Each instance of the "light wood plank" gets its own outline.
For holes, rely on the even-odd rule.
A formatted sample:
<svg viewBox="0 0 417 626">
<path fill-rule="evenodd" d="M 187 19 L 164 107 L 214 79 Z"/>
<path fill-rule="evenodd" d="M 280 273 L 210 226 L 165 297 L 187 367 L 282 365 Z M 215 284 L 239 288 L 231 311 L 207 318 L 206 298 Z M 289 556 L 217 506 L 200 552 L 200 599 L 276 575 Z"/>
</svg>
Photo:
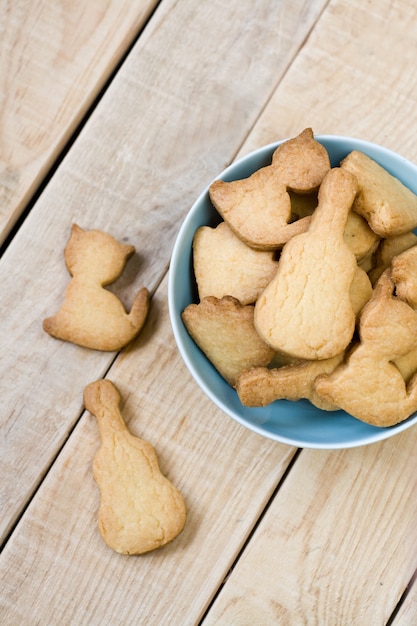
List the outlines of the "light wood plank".
<svg viewBox="0 0 417 626">
<path fill-rule="evenodd" d="M 417 161 L 417 147 L 413 130 L 416 118 L 417 78 L 414 68 L 417 6 L 414 1 L 371 0 L 365 3 L 360 1 L 333 0 L 329 5 L 273 95 L 261 118 L 241 150 L 243 154 L 274 140 L 293 136 L 310 125 L 317 134 L 336 134 L 356 137 L 376 142 L 399 153 L 412 161 Z"/>
<path fill-rule="evenodd" d="M 392 626 L 414 626 L 417 622 L 417 570 L 415 572 L 405 599 L 398 612 L 392 622 Z"/>
<path fill-rule="evenodd" d="M 321 8 L 323 2 L 261 2 L 195 3 L 191 0 L 177 2 L 165 1 L 155 15 L 77 140 L 1 260 L 0 277 L 3 293 L 0 308 L 0 334 L 3 338 L 0 385 L 3 408 L 1 419 L 3 437 L 1 454 L 2 502 L 1 537 L 5 537 L 79 416 L 81 392 L 86 380 L 100 377 L 110 365 L 114 355 L 99 354 L 55 341 L 42 332 L 41 321 L 59 308 L 69 279 L 63 261 L 63 251 L 73 221 L 85 228 L 99 228 L 135 245 L 138 251 L 117 287 L 117 292 L 129 307 L 135 291 L 144 284 L 153 290 L 166 270 L 173 242 L 181 220 L 198 194 L 232 157 L 242 143 L 269 96 L 271 85 L 278 81 Z"/>
<path fill-rule="evenodd" d="M 156 4 L 156 0 L 111 0 L 105 3 L 101 0 L 62 2 L 39 0 L 27 2 L 20 0 L 6 3 L 0 14 L 0 241 L 1 244 L 84 115 L 130 45 Z"/>
<path fill-rule="evenodd" d="M 416 529 L 417 525 L 417 471 L 413 459 L 417 440 L 417 430 L 413 429 L 381 444 L 338 452 L 303 451 L 274 501 L 206 619 L 204 625 L 282 624 L 287 625 L 310 623 L 328 625 L 341 624 L 379 626 L 387 622 L 413 573 L 417 557 Z"/>
<path fill-rule="evenodd" d="M 7 625 L 47 623 L 100 625 L 109 623 L 158 625 L 179 624 L 196 624 L 231 566 L 235 557 L 276 486 L 296 449 L 267 440 L 245 429 L 215 407 L 197 387 L 183 364 L 173 340 L 168 317 L 165 281 L 155 296 L 153 311 L 141 340 L 121 357 L 111 369 L 109 377 L 119 389 L 123 398 L 122 413 L 131 431 L 153 443 L 159 457 L 161 469 L 181 490 L 187 504 L 188 516 L 185 530 L 173 543 L 153 553 L 137 557 L 121 556 L 110 550 L 101 539 L 97 526 L 98 489 L 92 477 L 92 460 L 99 446 L 98 428 L 93 417 L 85 413 L 4 550 L 0 564 L 2 587 L 0 591 L 0 616 Z"/>
</svg>

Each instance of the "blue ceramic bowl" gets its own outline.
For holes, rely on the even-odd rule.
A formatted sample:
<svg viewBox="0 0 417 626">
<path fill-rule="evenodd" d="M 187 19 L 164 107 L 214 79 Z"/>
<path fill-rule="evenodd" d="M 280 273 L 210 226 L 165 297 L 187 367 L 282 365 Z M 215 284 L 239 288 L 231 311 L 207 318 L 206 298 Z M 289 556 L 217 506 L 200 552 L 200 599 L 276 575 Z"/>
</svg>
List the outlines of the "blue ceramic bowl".
<svg viewBox="0 0 417 626">
<path fill-rule="evenodd" d="M 268 406 L 260 408 L 249 408 L 242 405 L 235 390 L 227 384 L 190 337 L 181 319 L 181 314 L 187 305 L 198 300 L 196 285 L 192 265 L 192 244 L 195 231 L 202 225 L 216 226 L 221 220 L 210 201 L 207 187 L 196 201 L 183 222 L 173 249 L 169 274 L 168 300 L 171 323 L 176 343 L 184 361 L 195 380 L 208 397 L 226 414 L 244 426 L 259 434 L 274 440 L 298 447 L 332 449 L 356 447 L 386 439 L 417 423 L 417 413 L 398 425 L 386 428 L 374 427 L 358 420 L 343 411 L 326 412 L 318 409 L 305 400 L 294 402 L 279 400 Z M 346 155 L 353 150 L 359 150 L 367 154 L 417 194 L 417 167 L 402 157 L 383 147 L 361 140 L 339 136 L 316 136 L 317 140 L 325 146 L 329 154 L 332 166 L 337 166 Z M 256 170 L 270 163 L 273 152 L 282 141 L 262 147 L 235 162 L 223 171 L 217 178 L 229 181 L 248 177 Z"/>
</svg>

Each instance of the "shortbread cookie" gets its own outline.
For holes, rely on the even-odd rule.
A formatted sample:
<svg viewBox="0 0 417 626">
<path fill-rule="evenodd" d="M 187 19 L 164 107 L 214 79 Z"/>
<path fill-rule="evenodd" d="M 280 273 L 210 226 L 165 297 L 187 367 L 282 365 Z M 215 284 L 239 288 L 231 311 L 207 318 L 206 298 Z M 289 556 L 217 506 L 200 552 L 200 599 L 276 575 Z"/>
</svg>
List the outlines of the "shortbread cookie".
<svg viewBox="0 0 417 626">
<path fill-rule="evenodd" d="M 107 351 L 118 351 L 139 334 L 147 316 L 149 305 L 149 292 L 145 287 L 139 291 L 128 314 L 118 297 L 103 287 L 117 280 L 124 268 L 127 260 L 135 251 L 134 246 L 119 243 L 110 235 L 99 230 L 86 231 L 74 224 L 72 228 L 71 235 L 64 254 L 67 268 L 72 278 L 67 288 L 64 301 L 59 311 L 52 317 L 45 319 L 43 323 L 44 330 L 53 337 L 93 349 Z"/>
<path fill-rule="evenodd" d="M 399 370 L 392 362 L 410 353 L 417 345 L 417 314 L 410 306 L 393 295 L 394 285 L 388 269 L 381 276 L 377 284 L 372 298 L 364 308 L 360 318 L 359 331 L 360 341 L 351 352 L 346 362 L 338 367 L 332 374 L 319 376 L 314 383 L 317 393 L 329 402 L 333 403 L 360 420 L 381 427 L 391 426 L 404 420 L 417 410 L 417 376 L 413 377 L 407 386 Z"/>
<path fill-rule="evenodd" d="M 274 250 L 280 247 L 294 235 L 307 229 L 310 222 L 309 216 L 291 223 L 292 216 L 291 203 L 286 187 L 277 176 L 275 170 L 272 166 L 267 166 L 254 172 L 249 178 L 228 182 L 218 180 L 212 183 L 209 189 L 210 198 L 215 208 L 241 240 L 253 248 L 263 250 Z"/>
<path fill-rule="evenodd" d="M 369 226 L 366 220 L 361 216 L 352 210 L 350 210 L 348 216 L 344 233 L 344 237 L 346 242 L 354 253 L 358 263 L 362 263 L 374 254 L 381 239 Z M 312 215 L 317 206 L 318 202 L 317 193 L 309 194 L 297 194 L 293 192 L 289 192 L 291 200 L 291 208 L 294 219 L 300 219 Z"/>
<path fill-rule="evenodd" d="M 352 151 L 342 162 L 341 167 L 355 175 L 358 181 L 359 191 L 353 206 L 354 210 L 365 218 L 374 232 L 383 237 L 388 237 L 405 233 L 417 227 L 417 196 L 400 181 L 392 175 L 375 161 L 360 151 Z"/>
<path fill-rule="evenodd" d="M 380 237 L 371 229 L 366 221 L 363 217 L 351 210 L 349 211 L 344 233 L 344 239 L 354 254 L 358 263 L 362 263 L 366 259 L 374 254 L 380 241 Z"/>
<path fill-rule="evenodd" d="M 274 350 L 264 343 L 255 330 L 253 321 L 254 309 L 252 305 L 243 305 L 235 298 L 226 296 L 221 299 L 213 297 L 206 297 L 198 304 L 188 305 L 182 314 L 183 321 L 190 335 L 214 366 L 230 385 L 234 386 L 237 376 L 241 371 L 250 367 L 268 365 L 274 355 Z"/>
<path fill-rule="evenodd" d="M 358 266 L 355 271 L 350 290 L 350 297 L 353 311 L 355 315 L 355 318 L 357 318 L 362 309 L 372 296 L 373 290 L 371 282 L 367 273 L 362 268 Z"/>
<path fill-rule="evenodd" d="M 391 268 L 391 276 L 396 288 L 396 295 L 417 310 L 417 244 L 392 259 Z"/>
<path fill-rule="evenodd" d="M 150 443 L 132 435 L 129 431 L 120 412 L 120 394 L 114 385 L 108 380 L 100 380 L 88 385 L 84 391 L 84 402 L 86 407 L 97 419 L 101 440 L 101 446 L 94 459 L 93 470 L 95 479 L 100 489 L 99 528 L 101 535 L 108 546 L 120 554 L 138 555 L 158 548 L 173 540 L 183 529 L 186 519 L 186 508 L 182 495 L 160 471 L 156 452 Z"/>
<path fill-rule="evenodd" d="M 215 228 L 204 226 L 198 229 L 195 234 L 193 244 L 194 271 L 200 299 L 210 296 L 214 296 L 219 299 L 226 295 L 232 296 L 239 300 L 242 305 L 254 303 L 260 294 L 276 273 L 278 263 L 273 252 L 256 250 L 248 246 L 239 239 L 224 221 Z"/>
<path fill-rule="evenodd" d="M 278 178 L 285 184 L 286 188 L 297 193 L 310 193 L 318 189 L 324 177 L 330 169 L 330 161 L 328 153 L 324 146 L 314 139 L 314 135 L 311 128 L 307 128 L 296 137 L 286 141 L 278 146 L 273 155 L 272 160 L 272 164 L 278 175 Z"/>
<path fill-rule="evenodd" d="M 324 147 L 315 140 L 311 129 L 307 129 L 297 137 L 281 144 L 273 154 L 272 164 L 255 171 L 249 178 L 228 182 L 218 180 L 212 183 L 209 189 L 209 195 L 214 206 L 222 217 L 246 245 L 263 250 L 273 250 L 280 247 L 296 234 L 303 232 L 309 227 L 310 215 L 291 222 L 294 217 L 288 190 L 307 193 L 316 190 L 330 167 L 328 154 Z"/>
<path fill-rule="evenodd" d="M 417 309 L 417 244 L 392 259 L 391 274 L 395 287 L 396 296 L 400 299 L 406 302 L 415 310 Z M 415 348 L 405 355 L 393 361 L 408 385 L 412 377 L 417 371 L 417 344 Z"/>
<path fill-rule="evenodd" d="M 265 367 L 259 367 L 244 371 L 237 377 L 236 390 L 243 405 L 251 407 L 266 406 L 279 399 L 286 399 L 292 401 L 297 401 L 303 398 L 308 400 L 319 409 L 331 411 L 339 408 L 318 395 L 314 387 L 314 382 L 319 374 L 330 373 L 343 361 L 343 353 L 331 358 L 318 361 L 300 361 L 294 364 L 284 366 L 279 368 L 269 369 Z"/>
<path fill-rule="evenodd" d="M 357 268 L 355 256 L 344 240 L 344 231 L 348 214 L 356 194 L 357 189 L 355 177 L 348 172 L 334 167 L 325 177 L 319 190 L 319 204 L 312 217 L 309 231 L 292 238 L 283 248 L 276 275 L 258 299 L 255 306 L 255 327 L 262 338 L 275 350 L 306 360 L 327 359 L 343 352 L 352 339 L 355 326 L 355 312 L 352 306 L 350 290 Z"/>
<path fill-rule="evenodd" d="M 405 355 L 401 357 L 397 358 L 393 360 L 393 364 L 397 367 L 401 374 L 407 386 L 410 381 L 417 372 L 417 346 Z"/>
<path fill-rule="evenodd" d="M 391 265 L 392 259 L 413 246 L 417 244 L 417 236 L 412 232 L 408 232 L 400 235 L 381 240 L 374 255 L 374 261 L 373 266 L 369 273 L 372 284 L 375 284 L 383 272 Z"/>
</svg>

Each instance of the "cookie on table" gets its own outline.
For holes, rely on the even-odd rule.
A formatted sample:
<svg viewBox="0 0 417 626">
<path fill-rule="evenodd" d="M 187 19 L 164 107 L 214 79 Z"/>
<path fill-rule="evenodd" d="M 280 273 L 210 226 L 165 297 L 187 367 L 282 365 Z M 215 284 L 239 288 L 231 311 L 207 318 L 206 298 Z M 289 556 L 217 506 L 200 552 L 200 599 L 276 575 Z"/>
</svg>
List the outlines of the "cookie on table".
<svg viewBox="0 0 417 626">
<path fill-rule="evenodd" d="M 87 348 L 105 351 L 117 351 L 124 347 L 138 335 L 142 328 L 146 319 L 149 307 L 149 292 L 145 287 L 139 290 L 128 314 L 118 297 L 103 287 L 115 281 L 122 273 L 127 261 L 135 252 L 134 246 L 120 243 L 109 234 L 98 230 L 85 230 L 75 224 L 72 227 L 70 238 L 64 252 L 66 266 L 72 278 L 66 290 L 65 297 L 60 309 L 54 316 L 47 318 L 43 321 L 43 330 L 55 338 L 74 343 Z"/>
<path fill-rule="evenodd" d="M 95 479 L 100 489 L 99 530 L 106 544 L 118 553 L 130 555 L 139 555 L 161 547 L 170 542 L 183 530 L 186 520 L 186 507 L 182 494 L 161 472 L 154 447 L 148 442 L 131 434 L 126 425 L 120 411 L 120 393 L 110 380 L 100 380 L 87 385 L 84 391 L 84 405 L 96 417 L 100 432 L 101 446 L 94 458 L 93 470 Z"/>
</svg>

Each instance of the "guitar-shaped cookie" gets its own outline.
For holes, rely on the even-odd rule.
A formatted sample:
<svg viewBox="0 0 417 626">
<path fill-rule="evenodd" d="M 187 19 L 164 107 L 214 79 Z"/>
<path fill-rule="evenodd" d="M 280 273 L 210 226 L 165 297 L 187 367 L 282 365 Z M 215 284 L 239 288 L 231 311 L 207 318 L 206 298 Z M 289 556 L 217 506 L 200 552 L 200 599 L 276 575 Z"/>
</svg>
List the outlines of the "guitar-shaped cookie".
<svg viewBox="0 0 417 626">
<path fill-rule="evenodd" d="M 352 338 L 355 325 L 355 314 L 350 293 L 351 285 L 357 271 L 355 256 L 344 239 L 344 231 L 348 215 L 357 191 L 356 179 L 352 174 L 339 168 L 332 168 L 325 177 L 321 185 L 318 197 L 319 203 L 312 217 L 308 231 L 295 236 L 284 246 L 275 276 L 258 299 L 255 308 L 255 326 L 261 337 L 275 349 L 296 358 L 307 359 L 328 359 L 344 351 Z"/>
</svg>

